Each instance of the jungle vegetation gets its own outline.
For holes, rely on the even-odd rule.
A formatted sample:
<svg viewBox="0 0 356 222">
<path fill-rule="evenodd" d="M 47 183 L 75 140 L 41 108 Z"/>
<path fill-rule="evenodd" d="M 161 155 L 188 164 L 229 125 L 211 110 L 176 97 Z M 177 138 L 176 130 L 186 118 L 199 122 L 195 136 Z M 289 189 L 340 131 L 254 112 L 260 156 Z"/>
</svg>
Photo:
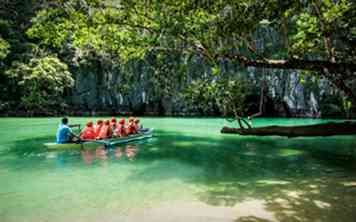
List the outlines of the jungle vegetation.
<svg viewBox="0 0 356 222">
<path fill-rule="evenodd" d="M 221 64 L 228 62 L 239 66 L 242 71 L 248 67 L 289 70 L 301 70 L 304 76 L 311 76 L 316 79 L 325 79 L 344 95 L 344 105 L 350 109 L 356 105 L 355 87 L 356 71 L 356 3 L 350 0 L 310 0 L 306 1 L 258 0 L 203 0 L 199 1 L 185 0 L 174 1 L 142 0 L 36 0 L 1 0 L 0 9 L 0 75 L 2 80 L 0 84 L 0 110 L 18 109 L 33 110 L 67 108 L 65 98 L 71 93 L 70 89 L 75 82 L 75 73 L 82 67 L 95 66 L 99 70 L 107 64 L 119 70 L 126 82 L 116 89 L 124 94 L 129 88 L 132 75 L 141 75 L 129 71 L 133 63 L 141 62 L 154 71 L 146 79 L 151 83 L 157 97 L 163 97 L 172 92 L 172 88 L 180 87 L 180 83 L 190 81 L 190 86 L 182 90 L 182 96 L 187 101 L 187 105 L 194 104 L 203 109 L 220 107 L 223 113 L 237 116 L 246 115 L 248 99 L 250 94 L 260 89 L 252 89 L 247 80 L 239 75 L 222 75 Z M 186 64 L 194 58 L 200 58 L 209 68 L 209 75 L 196 76 L 192 81 L 187 76 Z M 256 41 L 258 37 L 264 41 Z"/>
</svg>

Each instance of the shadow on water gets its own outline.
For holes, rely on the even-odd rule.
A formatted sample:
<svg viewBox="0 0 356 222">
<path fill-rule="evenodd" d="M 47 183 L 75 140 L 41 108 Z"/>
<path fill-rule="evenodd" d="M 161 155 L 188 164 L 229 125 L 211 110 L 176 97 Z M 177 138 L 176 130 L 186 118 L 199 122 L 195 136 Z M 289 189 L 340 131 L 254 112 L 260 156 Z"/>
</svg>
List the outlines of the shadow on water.
<svg viewBox="0 0 356 222">
<path fill-rule="evenodd" d="M 200 187 L 196 194 L 199 200 L 214 206 L 227 206 L 231 207 L 249 202 L 261 207 L 260 211 L 273 212 L 273 217 L 261 217 L 248 215 L 237 218 L 236 222 L 255 222 L 288 221 L 296 222 L 311 221 L 352 221 L 356 214 L 352 209 L 356 209 L 356 185 L 355 162 L 348 150 L 342 154 L 329 152 L 333 149 L 343 148 L 339 141 L 317 139 L 311 140 L 275 138 L 267 137 L 262 138 L 248 137 L 195 137 L 174 132 L 156 131 L 157 137 L 147 141 L 130 144 L 109 149 L 100 146 L 93 149 L 86 149 L 79 151 L 75 151 L 76 160 L 89 165 L 96 161 L 106 161 L 113 164 L 116 160 L 127 160 L 139 165 L 146 165 L 132 172 L 129 180 L 149 182 L 155 180 L 179 179 L 183 181 Z M 29 140 L 16 141 L 9 151 L 20 157 L 48 153 L 42 144 L 51 140 L 48 136 Z M 194 177 L 188 177 L 184 174 L 177 174 L 175 168 L 180 166 L 175 164 L 169 169 L 162 169 L 161 165 L 151 164 L 162 161 L 173 161 L 200 169 L 202 173 Z M 83 164 L 74 166 L 83 168 Z M 45 158 L 38 158 L 39 163 Z M 60 155 L 68 155 L 66 151 Z M 326 148 L 325 152 L 321 149 L 314 148 Z"/>
<path fill-rule="evenodd" d="M 203 169 L 204 174 L 194 178 L 185 179 L 186 182 L 197 184 L 203 187 L 197 194 L 199 200 L 214 206 L 226 206 L 233 207 L 237 205 L 244 209 L 243 205 L 252 202 L 252 207 L 261 206 L 257 211 L 273 212 L 273 217 L 262 218 L 255 216 L 243 216 L 235 220 L 241 222 L 253 221 L 258 222 L 281 221 L 352 221 L 355 216 L 356 202 L 353 198 L 356 194 L 356 184 L 355 163 L 350 145 L 331 140 L 319 139 L 314 140 L 310 139 L 305 141 L 301 139 L 292 140 L 280 138 L 246 138 L 239 140 L 235 138 L 225 138 L 221 139 L 200 137 L 191 137 L 184 135 L 171 135 L 162 133 L 159 140 L 146 146 L 138 158 L 143 161 L 153 161 L 159 159 L 173 159 Z M 133 179 L 150 181 L 156 179 L 160 180 L 173 178 L 177 176 L 174 170 L 169 174 L 164 174 L 164 177 L 152 177 L 150 171 L 157 172 L 156 166 L 145 169 L 132 175 Z M 345 152 L 332 152 L 332 149 L 344 149 Z"/>
<path fill-rule="evenodd" d="M 42 153 L 46 151 L 46 149 L 43 144 L 49 141 L 53 141 L 53 136 L 44 136 L 46 137 L 41 137 L 28 139 L 20 140 L 15 141 L 12 146 L 10 146 L 9 152 L 16 155 L 20 156 L 25 156 L 33 154 L 37 154 Z"/>
<path fill-rule="evenodd" d="M 271 222 L 271 221 L 266 219 L 260 218 L 253 216 L 244 216 L 246 217 L 242 217 L 234 221 L 237 222 Z"/>
</svg>

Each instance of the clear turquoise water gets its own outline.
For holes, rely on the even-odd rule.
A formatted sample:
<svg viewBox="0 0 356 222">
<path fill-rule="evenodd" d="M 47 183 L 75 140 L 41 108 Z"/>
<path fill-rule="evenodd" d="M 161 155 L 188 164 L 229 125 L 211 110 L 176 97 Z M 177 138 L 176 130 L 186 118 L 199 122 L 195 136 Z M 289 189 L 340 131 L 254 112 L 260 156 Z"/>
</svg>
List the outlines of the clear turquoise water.
<svg viewBox="0 0 356 222">
<path fill-rule="evenodd" d="M 344 136 L 319 138 L 245 137 L 234 135 L 223 135 L 218 133 L 223 125 L 232 125 L 221 119 L 142 118 L 143 126 L 155 128 L 154 138 L 106 150 L 102 147 L 90 146 L 82 150 L 48 151 L 42 144 L 53 140 L 59 118 L 0 118 L 0 222 L 74 221 L 78 222 L 105 221 L 217 221 L 261 222 L 280 221 L 350 221 L 354 222 L 356 217 L 356 137 Z M 298 119 L 256 119 L 254 125 L 269 125 L 273 124 L 294 125 L 317 123 L 322 120 Z M 71 123 L 84 123 L 89 118 L 70 118 Z"/>
</svg>

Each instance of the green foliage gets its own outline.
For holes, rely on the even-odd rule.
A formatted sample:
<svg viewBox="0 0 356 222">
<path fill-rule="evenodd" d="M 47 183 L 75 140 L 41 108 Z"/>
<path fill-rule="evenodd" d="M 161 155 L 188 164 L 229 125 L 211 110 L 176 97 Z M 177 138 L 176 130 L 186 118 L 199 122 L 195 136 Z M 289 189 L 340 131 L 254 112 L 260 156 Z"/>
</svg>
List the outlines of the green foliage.
<svg viewBox="0 0 356 222">
<path fill-rule="evenodd" d="M 184 97 L 189 106 L 194 107 L 206 113 L 208 113 L 216 107 L 220 112 L 227 116 L 241 116 L 245 114 L 249 107 L 248 101 L 245 101 L 247 97 L 252 94 L 252 87 L 246 80 L 242 79 L 221 79 L 212 81 L 208 80 L 194 80 L 190 85 L 184 92 Z"/>
<path fill-rule="evenodd" d="M 325 1 L 321 1 L 321 11 L 323 19 L 327 26 L 326 29 L 331 31 L 335 29 L 335 27 L 332 27 L 335 22 L 339 22 L 340 18 L 342 18 L 347 11 L 350 10 L 351 2 L 346 0 L 333 1 L 331 0 L 323 0 Z"/>
<path fill-rule="evenodd" d="M 46 46 L 52 46 L 57 48 L 61 48 L 71 36 L 73 32 L 79 29 L 80 27 L 85 25 L 84 20 L 84 16 L 80 13 L 73 12 L 68 15 L 65 11 L 61 9 L 57 9 L 49 8 L 38 12 L 36 17 L 32 19 L 33 26 L 26 32 L 29 37 L 35 39 L 40 39 L 42 44 Z"/>
<path fill-rule="evenodd" d="M 73 86 L 74 80 L 73 80 L 66 64 L 62 63 L 58 58 L 52 56 L 48 56 L 43 58 L 34 58 L 29 61 L 29 63 L 14 62 L 12 66 L 6 73 L 9 77 L 15 80 L 20 88 L 23 92 L 23 96 L 21 98 L 21 105 L 25 108 L 31 110 L 42 110 L 52 105 L 58 105 L 61 101 L 62 95 L 66 88 Z"/>
<path fill-rule="evenodd" d="M 64 0 L 57 2 L 57 7 L 42 10 L 32 19 L 33 25 L 27 32 L 28 36 L 34 39 L 38 39 L 42 44 L 59 48 L 66 44 L 73 48 L 78 48 L 84 51 L 90 50 L 100 54 L 107 53 L 118 55 L 121 62 L 126 62 L 132 59 L 142 58 L 152 50 L 176 50 L 191 54 L 202 54 L 206 59 L 216 63 L 219 58 L 213 55 L 222 54 L 238 54 L 250 59 L 267 56 L 274 59 L 293 57 L 305 58 L 311 56 L 327 59 L 324 37 L 331 38 L 332 45 L 339 46 L 338 42 L 345 41 L 345 36 L 340 36 L 333 34 L 339 32 L 343 35 L 348 35 L 354 29 L 352 11 L 354 4 L 347 0 L 333 1 L 314 1 L 285 3 L 272 0 L 261 1 L 257 0 L 227 1 L 204 1 L 200 2 L 184 0 L 175 2 L 154 0 L 150 1 L 123 1 L 119 3 L 115 1 L 94 1 Z M 337 54 L 349 58 L 351 53 L 343 53 L 346 49 L 342 47 L 334 47 Z M 265 30 L 264 35 L 259 35 L 260 30 Z M 284 45 L 280 43 L 288 40 L 289 44 Z"/>
<path fill-rule="evenodd" d="M 0 60 L 4 59 L 7 55 L 9 52 L 9 50 L 10 46 L 8 42 L 1 38 L 1 35 L 0 37 Z"/>
<path fill-rule="evenodd" d="M 219 107 L 220 111 L 242 113 L 248 91 L 244 80 L 233 80 L 223 75 L 218 64 L 224 60 L 233 60 L 241 57 L 251 60 L 267 61 L 271 59 L 310 58 L 322 61 L 329 60 L 324 39 L 330 39 L 331 47 L 335 52 L 337 62 L 355 62 L 356 52 L 354 45 L 356 37 L 356 9 L 354 1 L 344 0 L 334 1 L 330 0 L 296 1 L 255 0 L 197 1 L 188 0 L 174 1 L 152 0 L 148 1 L 136 0 L 129 1 L 97 0 L 66 0 L 24 1 L 15 0 L 6 2 L 5 8 L 10 8 L 7 12 L 0 6 L 2 18 L 8 18 L 12 13 L 16 16 L 11 20 L 0 20 L 0 60 L 6 58 L 4 69 L 11 67 L 7 74 L 16 73 L 15 78 L 24 84 L 9 85 L 8 88 L 21 93 L 21 98 L 35 98 L 41 95 L 30 95 L 30 80 L 25 80 L 25 73 L 37 73 L 46 62 L 42 59 L 33 59 L 50 54 L 57 54 L 61 61 L 81 72 L 84 67 L 94 67 L 98 78 L 104 73 L 103 68 L 107 62 L 118 71 L 124 83 L 119 88 L 120 93 L 126 94 L 130 93 L 130 82 L 135 81 L 144 81 L 149 85 L 155 97 L 174 96 L 175 89 L 179 91 L 187 80 L 186 63 L 182 60 L 189 57 L 202 58 L 202 63 L 211 67 L 215 81 L 203 80 L 206 76 L 194 76 L 190 94 L 194 105 L 205 101 L 205 106 L 195 105 L 205 110 Z M 54 91 L 63 92 L 63 89 L 51 90 L 47 86 L 46 73 L 53 76 L 53 72 L 45 69 L 36 82 L 45 81 L 33 91 L 41 92 Z M 310 72 L 305 72 L 305 76 L 323 76 Z M 11 66 L 11 61 L 20 61 L 15 64 Z M 145 72 L 139 67 L 140 65 L 145 66 Z M 147 77 L 141 78 L 142 73 L 146 73 Z M 59 67 L 53 62 L 51 67 Z M 327 76 L 332 80 L 334 75 Z M 37 100 L 24 99 L 33 102 Z M 44 94 L 43 99 L 49 98 Z"/>
<path fill-rule="evenodd" d="M 62 7 L 45 9 L 40 11 L 32 20 L 33 25 L 27 30 L 27 34 L 30 38 L 39 40 L 41 44 L 59 49 L 66 45 L 70 48 L 77 48 L 82 52 L 81 56 L 85 56 L 88 51 L 93 51 L 99 54 L 103 54 L 108 53 L 118 55 L 121 61 L 125 62 L 130 59 L 143 57 L 147 43 L 152 43 L 153 39 L 138 31 L 136 26 L 141 26 L 140 19 L 136 16 L 128 14 L 126 11 L 99 4 L 98 1 L 81 1 L 72 0 L 63 2 Z M 128 24 L 128 21 L 133 22 Z"/>
<path fill-rule="evenodd" d="M 348 100 L 344 100 L 343 105 L 344 105 L 344 109 L 346 110 L 350 110 L 352 107 L 352 102 Z"/>
<path fill-rule="evenodd" d="M 347 118 L 349 118 L 352 110 L 352 101 L 345 99 L 343 101 L 343 109 L 345 110 Z"/>
<path fill-rule="evenodd" d="M 216 84 L 213 84 L 206 80 L 195 80 L 193 81 L 192 81 L 189 87 L 187 87 L 183 93 L 183 96 L 188 106 L 189 107 L 194 109 L 200 110 L 205 113 L 208 113 L 216 103 L 215 98 L 214 96 L 217 90 Z"/>
<path fill-rule="evenodd" d="M 10 26 L 8 21 L 6 20 L 0 19 L 0 60 L 2 60 L 6 58 L 6 57 L 10 52 L 10 44 L 8 40 L 7 42 L 7 38 L 11 37 L 9 34 L 9 26 Z M 1 61 L 0 64 L 1 65 L 2 65 Z"/>
<path fill-rule="evenodd" d="M 298 13 L 293 14 L 291 21 L 294 26 L 295 33 L 291 32 L 291 52 L 296 56 L 303 57 L 309 53 L 327 58 L 325 51 L 326 47 L 325 42 L 325 38 L 330 38 L 332 42 L 332 47 L 341 52 L 343 47 L 335 47 L 336 41 L 340 42 L 344 38 L 337 38 L 342 34 L 342 30 L 346 28 L 351 28 L 352 21 L 348 18 L 347 14 L 352 8 L 352 3 L 347 0 L 334 1 L 330 0 L 322 1 L 317 0 L 311 2 Z"/>
<path fill-rule="evenodd" d="M 302 55 L 308 52 L 313 52 L 318 51 L 321 46 L 322 41 L 320 29 L 318 25 L 318 20 L 316 16 L 311 15 L 308 13 L 302 13 L 299 15 L 295 17 L 297 17 L 296 22 L 296 26 L 297 32 L 292 38 L 292 43 L 293 41 L 292 48 L 293 52 L 298 55 Z"/>
<path fill-rule="evenodd" d="M 152 91 L 152 94 L 159 98 L 165 98 L 173 96 L 175 92 L 179 91 L 180 87 L 184 84 L 184 80 L 186 80 L 186 74 L 185 65 L 180 62 L 180 58 L 183 55 L 173 53 L 169 54 L 170 53 L 161 53 L 159 54 L 155 54 L 147 64 L 149 69 L 153 74 L 146 80 L 149 84 Z"/>
<path fill-rule="evenodd" d="M 252 88 L 250 84 L 245 80 L 223 80 L 218 83 L 220 90 L 218 91 L 217 98 L 218 105 L 224 107 L 224 113 L 227 114 L 234 114 L 234 116 L 241 116 L 245 114 L 245 113 L 248 109 L 246 98 L 251 94 Z"/>
</svg>

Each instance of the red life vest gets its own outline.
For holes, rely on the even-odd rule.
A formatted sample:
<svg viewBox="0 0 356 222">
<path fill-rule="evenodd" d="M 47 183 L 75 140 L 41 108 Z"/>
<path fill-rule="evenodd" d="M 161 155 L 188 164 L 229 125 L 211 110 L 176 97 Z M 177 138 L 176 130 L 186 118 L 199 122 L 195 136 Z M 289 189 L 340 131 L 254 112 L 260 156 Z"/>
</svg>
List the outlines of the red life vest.
<svg viewBox="0 0 356 222">
<path fill-rule="evenodd" d="M 104 124 L 96 124 L 94 129 L 95 131 L 95 137 L 98 137 L 100 132 L 103 125 Z"/>
<path fill-rule="evenodd" d="M 103 139 L 107 138 L 108 131 L 110 127 L 109 125 L 103 125 L 100 130 L 98 134 L 97 139 Z"/>
<path fill-rule="evenodd" d="M 126 137 L 127 135 L 126 128 L 125 130 L 125 125 L 121 124 L 117 124 L 116 127 L 115 131 L 116 135 L 120 136 L 121 137 Z"/>
<path fill-rule="evenodd" d="M 128 134 L 136 134 L 137 132 L 135 125 L 133 122 L 130 122 L 128 126 Z"/>
<path fill-rule="evenodd" d="M 106 124 L 102 126 L 100 130 L 99 135 L 98 134 L 97 139 L 104 139 L 112 137 L 112 130 L 110 125 L 106 125 Z"/>
<path fill-rule="evenodd" d="M 91 140 L 96 138 L 96 136 L 95 131 L 93 127 L 87 127 L 89 126 L 85 127 L 82 133 L 81 134 L 80 138 L 84 140 Z"/>
<path fill-rule="evenodd" d="M 113 130 L 111 125 L 110 124 L 107 134 L 107 138 L 111 138 L 113 135 Z"/>
</svg>

